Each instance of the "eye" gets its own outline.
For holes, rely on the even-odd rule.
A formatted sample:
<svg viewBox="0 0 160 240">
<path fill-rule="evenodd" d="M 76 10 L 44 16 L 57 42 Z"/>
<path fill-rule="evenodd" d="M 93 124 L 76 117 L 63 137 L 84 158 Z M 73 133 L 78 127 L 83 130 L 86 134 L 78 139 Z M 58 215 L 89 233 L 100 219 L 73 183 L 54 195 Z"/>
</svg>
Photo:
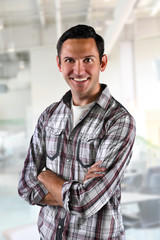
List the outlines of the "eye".
<svg viewBox="0 0 160 240">
<path fill-rule="evenodd" d="M 84 62 L 87 63 L 93 62 L 93 59 L 88 57 L 89 58 L 84 59 Z"/>
<path fill-rule="evenodd" d="M 69 63 L 73 63 L 74 61 L 75 60 L 71 58 L 67 58 L 66 60 L 65 58 L 65 62 Z"/>
</svg>

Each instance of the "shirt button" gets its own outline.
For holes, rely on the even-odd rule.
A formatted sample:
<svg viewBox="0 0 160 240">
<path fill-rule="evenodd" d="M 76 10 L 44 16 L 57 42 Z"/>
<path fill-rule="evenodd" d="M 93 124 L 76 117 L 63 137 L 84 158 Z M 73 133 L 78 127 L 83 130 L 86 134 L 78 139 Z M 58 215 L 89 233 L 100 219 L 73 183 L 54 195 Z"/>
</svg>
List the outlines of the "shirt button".
<svg viewBox="0 0 160 240">
<path fill-rule="evenodd" d="M 59 229 L 61 229 L 61 226 L 58 226 Z"/>
<path fill-rule="evenodd" d="M 67 162 L 70 162 L 69 158 L 68 160 L 67 158 Z"/>
</svg>

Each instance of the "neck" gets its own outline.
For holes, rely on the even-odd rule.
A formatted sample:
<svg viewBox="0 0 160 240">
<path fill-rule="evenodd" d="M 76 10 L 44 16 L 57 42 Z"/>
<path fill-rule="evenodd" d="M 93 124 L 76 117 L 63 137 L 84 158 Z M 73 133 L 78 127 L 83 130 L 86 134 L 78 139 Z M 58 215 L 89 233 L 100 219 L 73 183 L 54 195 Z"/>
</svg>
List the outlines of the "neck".
<svg viewBox="0 0 160 240">
<path fill-rule="evenodd" d="M 79 96 L 78 94 L 78 96 L 72 93 L 72 97 L 73 103 L 75 106 L 83 106 L 95 101 L 99 96 L 101 93 L 101 87 L 100 89 L 97 93 L 92 96 L 86 96 L 88 97 L 84 96 Z"/>
</svg>

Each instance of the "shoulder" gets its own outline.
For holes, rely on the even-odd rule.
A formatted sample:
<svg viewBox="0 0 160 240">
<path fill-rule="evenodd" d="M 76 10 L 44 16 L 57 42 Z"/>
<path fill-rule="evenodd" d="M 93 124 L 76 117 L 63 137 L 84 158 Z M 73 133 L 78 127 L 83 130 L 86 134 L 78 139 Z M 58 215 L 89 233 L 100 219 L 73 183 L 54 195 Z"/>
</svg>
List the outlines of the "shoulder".
<svg viewBox="0 0 160 240">
<path fill-rule="evenodd" d="M 127 121 L 132 122 L 135 124 L 135 120 L 134 118 L 128 110 L 119 102 L 113 97 L 112 96 L 112 100 L 114 104 L 112 105 L 115 105 L 115 108 L 117 111 L 118 118 L 121 118 Z"/>
<path fill-rule="evenodd" d="M 109 128 L 114 127 L 112 126 L 117 127 L 120 129 L 127 129 L 127 128 L 131 130 L 135 133 L 136 131 L 136 123 L 134 118 L 125 107 L 112 96 L 110 100 L 110 102 L 108 108 L 106 112 L 106 119 L 107 119 L 106 123 L 106 127 Z"/>
<path fill-rule="evenodd" d="M 61 103 L 61 101 L 57 102 L 55 102 L 48 106 L 41 114 L 38 119 L 38 125 L 42 127 L 46 127 L 45 126 L 48 122 L 49 120 L 56 110 Z"/>
</svg>

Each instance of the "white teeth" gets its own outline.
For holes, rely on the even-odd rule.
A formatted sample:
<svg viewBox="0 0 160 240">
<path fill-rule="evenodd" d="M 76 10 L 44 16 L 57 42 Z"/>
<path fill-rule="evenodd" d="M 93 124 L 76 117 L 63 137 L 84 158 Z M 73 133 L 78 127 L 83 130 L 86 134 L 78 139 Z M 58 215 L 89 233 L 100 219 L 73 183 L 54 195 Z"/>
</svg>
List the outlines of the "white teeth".
<svg viewBox="0 0 160 240">
<path fill-rule="evenodd" d="M 74 78 L 74 80 L 80 82 L 85 81 L 89 78 L 80 79 Z"/>
</svg>

